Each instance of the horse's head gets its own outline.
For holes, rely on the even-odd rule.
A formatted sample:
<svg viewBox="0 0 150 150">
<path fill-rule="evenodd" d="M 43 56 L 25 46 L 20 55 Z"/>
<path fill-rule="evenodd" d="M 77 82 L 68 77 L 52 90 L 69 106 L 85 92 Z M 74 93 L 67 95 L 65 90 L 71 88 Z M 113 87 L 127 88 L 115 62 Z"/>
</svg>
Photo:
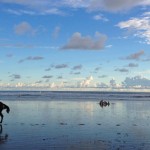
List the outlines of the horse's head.
<svg viewBox="0 0 150 150">
<path fill-rule="evenodd" d="M 6 112 L 9 113 L 10 111 L 10 109 L 7 105 Z"/>
</svg>

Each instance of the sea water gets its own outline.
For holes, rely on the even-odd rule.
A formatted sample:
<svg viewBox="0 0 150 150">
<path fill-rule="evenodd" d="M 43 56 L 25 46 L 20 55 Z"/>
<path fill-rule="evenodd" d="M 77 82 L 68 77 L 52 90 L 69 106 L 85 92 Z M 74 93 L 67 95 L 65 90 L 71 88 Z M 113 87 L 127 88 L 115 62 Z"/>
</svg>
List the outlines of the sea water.
<svg viewBox="0 0 150 150">
<path fill-rule="evenodd" d="M 145 101 L 150 100 L 150 93 L 148 92 L 101 92 L 87 91 L 89 92 L 83 91 L 84 92 L 80 91 L 0 91 L 0 100 L 86 100 L 84 101 L 89 100 L 95 101 L 103 99 L 106 100 L 137 100 L 143 100 Z"/>
<path fill-rule="evenodd" d="M 78 149 L 89 149 L 93 150 L 102 149 L 122 149 L 138 149 L 145 150 L 150 149 L 150 99 L 150 93 L 110 92 L 71 92 L 63 91 L 59 92 L 37 91 L 0 91 L 0 100 L 10 107 L 10 115 L 3 111 L 4 117 L 3 124 L 1 125 L 0 140 L 0 150 L 32 149 L 38 150 L 61 149 L 67 150 Z M 98 102 L 103 99 L 110 102 L 110 106 L 105 107 L 101 107 Z"/>
</svg>

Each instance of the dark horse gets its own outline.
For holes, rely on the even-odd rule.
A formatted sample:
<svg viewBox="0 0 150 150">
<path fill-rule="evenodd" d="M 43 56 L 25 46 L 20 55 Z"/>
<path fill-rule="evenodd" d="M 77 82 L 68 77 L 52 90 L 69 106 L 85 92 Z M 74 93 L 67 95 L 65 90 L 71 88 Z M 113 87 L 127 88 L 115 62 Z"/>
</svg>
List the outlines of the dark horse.
<svg viewBox="0 0 150 150">
<path fill-rule="evenodd" d="M 1 119 L 0 123 L 2 123 L 3 119 L 3 117 L 2 110 L 5 109 L 6 109 L 6 112 L 9 113 L 10 112 L 10 108 L 6 105 L 4 103 L 0 102 L 0 113 Z"/>
</svg>

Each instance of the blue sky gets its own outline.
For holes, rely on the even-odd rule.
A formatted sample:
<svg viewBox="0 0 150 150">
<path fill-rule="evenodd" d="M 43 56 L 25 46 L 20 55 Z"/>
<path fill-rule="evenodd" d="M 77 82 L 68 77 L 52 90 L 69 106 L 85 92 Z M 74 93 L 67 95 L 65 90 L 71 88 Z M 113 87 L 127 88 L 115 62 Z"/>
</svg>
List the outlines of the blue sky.
<svg viewBox="0 0 150 150">
<path fill-rule="evenodd" d="M 31 1 L 27 0 L 0 0 L 0 53 L 0 66 L 1 70 L 0 79 L 0 89 L 3 90 L 107 90 L 128 91 L 132 90 L 139 91 L 150 91 L 150 71 L 149 67 L 150 61 L 150 0 L 144 0 L 73 0 L 35 0 Z"/>
</svg>

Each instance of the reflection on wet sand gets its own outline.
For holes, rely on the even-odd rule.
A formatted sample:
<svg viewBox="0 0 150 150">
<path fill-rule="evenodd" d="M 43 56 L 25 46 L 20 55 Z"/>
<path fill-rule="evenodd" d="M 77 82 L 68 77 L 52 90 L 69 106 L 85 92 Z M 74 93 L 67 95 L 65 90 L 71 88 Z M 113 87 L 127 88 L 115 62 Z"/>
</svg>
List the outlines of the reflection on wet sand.
<svg viewBox="0 0 150 150">
<path fill-rule="evenodd" d="M 6 142 L 8 138 L 8 134 L 3 135 L 3 127 L 4 126 L 0 125 L 0 144 L 2 144 Z"/>
</svg>

